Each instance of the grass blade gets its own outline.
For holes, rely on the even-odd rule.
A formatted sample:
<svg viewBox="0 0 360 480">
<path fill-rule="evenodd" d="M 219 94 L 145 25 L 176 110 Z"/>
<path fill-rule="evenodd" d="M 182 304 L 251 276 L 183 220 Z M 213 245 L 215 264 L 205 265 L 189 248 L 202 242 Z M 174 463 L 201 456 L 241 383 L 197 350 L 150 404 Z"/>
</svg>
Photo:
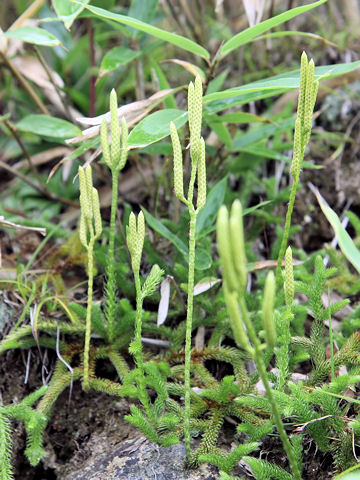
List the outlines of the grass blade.
<svg viewBox="0 0 360 480">
<path fill-rule="evenodd" d="M 273 91 L 274 95 L 300 87 L 300 73 L 299 69 L 294 71 L 288 72 L 237 87 L 214 93 L 204 96 L 203 101 L 206 103 L 217 100 L 230 98 L 254 92 L 261 92 L 264 97 Z M 351 63 L 346 63 L 334 65 L 321 66 L 315 68 L 315 80 L 323 80 L 346 74 L 360 67 L 360 61 L 356 61 Z"/>
<path fill-rule="evenodd" d="M 177 34 L 172 33 L 133 18 L 124 15 L 118 14 L 93 6 L 87 5 L 85 8 L 97 16 L 111 20 L 129 26 L 172 44 L 173 44 L 196 55 L 198 55 L 206 59 L 209 59 L 210 55 L 208 51 L 204 48 L 191 40 Z"/>
<path fill-rule="evenodd" d="M 330 208 L 326 201 L 321 195 L 318 189 L 312 185 L 310 187 L 314 194 L 315 194 L 319 204 L 324 214 L 331 225 L 334 231 L 339 243 L 339 245 L 344 255 L 347 259 L 354 267 L 360 274 L 360 252 L 355 245 L 353 241 L 347 232 L 342 226 L 339 218 L 335 212 Z"/>
<path fill-rule="evenodd" d="M 250 27 L 234 36 L 223 45 L 220 51 L 220 56 L 223 58 L 231 52 L 243 45 L 248 43 L 258 36 L 270 29 L 283 23 L 297 16 L 322 4 L 328 0 L 320 0 L 312 4 L 294 8 L 251 27 Z"/>
</svg>

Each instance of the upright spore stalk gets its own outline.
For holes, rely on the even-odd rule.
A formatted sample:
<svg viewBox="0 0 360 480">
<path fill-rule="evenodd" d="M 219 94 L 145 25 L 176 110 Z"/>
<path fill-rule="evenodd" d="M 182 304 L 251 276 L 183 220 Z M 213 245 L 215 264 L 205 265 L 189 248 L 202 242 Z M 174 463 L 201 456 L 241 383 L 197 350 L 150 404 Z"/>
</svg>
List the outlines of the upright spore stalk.
<svg viewBox="0 0 360 480">
<path fill-rule="evenodd" d="M 205 151 L 205 143 L 201 135 L 202 113 L 202 87 L 201 78 L 197 76 L 194 83 L 190 83 L 188 89 L 188 112 L 190 135 L 190 145 L 191 171 L 188 189 L 187 198 L 184 194 L 183 179 L 183 161 L 181 145 L 174 122 L 170 124 L 170 129 L 173 148 L 174 162 L 174 188 L 177 198 L 187 206 L 190 218 L 189 231 L 188 283 L 187 309 L 185 343 L 185 376 L 184 380 L 185 396 L 184 433 L 185 441 L 186 457 L 189 462 L 191 454 L 190 418 L 191 410 L 190 398 L 191 352 L 191 345 L 193 310 L 194 272 L 195 268 L 196 226 L 197 216 L 206 203 L 206 174 Z M 193 202 L 195 182 L 197 178 L 197 196 L 196 207 Z"/>
</svg>

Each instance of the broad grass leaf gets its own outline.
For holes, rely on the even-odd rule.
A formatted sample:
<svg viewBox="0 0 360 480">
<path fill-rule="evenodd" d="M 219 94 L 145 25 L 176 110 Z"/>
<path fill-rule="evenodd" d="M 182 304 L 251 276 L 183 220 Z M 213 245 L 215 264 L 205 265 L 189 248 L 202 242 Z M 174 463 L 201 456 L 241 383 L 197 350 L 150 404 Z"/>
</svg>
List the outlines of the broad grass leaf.
<svg viewBox="0 0 360 480">
<path fill-rule="evenodd" d="M 193 41 L 180 35 L 169 32 L 139 20 L 127 16 L 114 13 L 100 8 L 87 5 L 86 8 L 95 15 L 104 18 L 129 26 L 172 44 L 184 50 L 189 51 L 194 54 L 207 59 L 211 58 L 209 52 L 204 48 Z"/>
<path fill-rule="evenodd" d="M 165 110 L 160 110 L 149 115 L 140 122 L 131 132 L 128 138 L 128 142 L 129 148 L 139 148 L 147 146 L 164 138 L 170 134 L 170 121 L 174 122 L 175 126 L 178 128 L 182 127 L 186 122 L 188 117 L 187 112 L 175 109 L 163 109 Z"/>
<path fill-rule="evenodd" d="M 169 240 L 184 256 L 188 258 L 188 249 L 187 245 L 165 226 L 162 222 L 158 220 L 154 217 L 144 208 L 142 208 L 143 213 L 144 213 L 147 224 L 154 230 L 165 238 Z"/>
<path fill-rule="evenodd" d="M 274 32 L 257 37 L 256 40 L 261 40 L 269 38 L 280 38 L 290 36 L 301 36 L 311 38 L 326 44 L 334 47 L 337 48 L 337 44 L 334 43 L 328 40 L 317 34 L 311 33 L 311 32 L 289 31 L 283 31 L 279 32 Z"/>
<path fill-rule="evenodd" d="M 78 135 L 81 133 L 80 129 L 71 123 L 65 120 L 41 114 L 32 114 L 26 116 L 16 124 L 17 129 L 38 135 L 60 139 L 64 139 Z"/>
<path fill-rule="evenodd" d="M 225 123 L 227 122 L 215 121 L 212 120 L 216 117 L 213 115 L 205 115 L 204 118 L 207 124 L 210 128 L 216 135 L 221 142 L 225 145 L 228 150 L 232 150 L 233 142 L 231 135 Z"/>
<path fill-rule="evenodd" d="M 227 184 L 227 177 L 225 177 L 215 185 L 210 191 L 207 196 L 206 202 L 204 208 L 199 212 L 196 225 L 196 238 L 198 239 L 203 237 L 207 235 L 215 229 L 214 223 L 216 219 L 219 208 L 223 204 L 225 196 Z"/>
<path fill-rule="evenodd" d="M 162 63 L 173 63 L 177 64 L 182 67 L 190 73 L 195 77 L 199 74 L 203 83 L 206 81 L 206 75 L 204 71 L 199 67 L 195 65 L 192 63 L 182 60 L 174 58 L 175 59 L 168 59 L 163 61 Z"/>
<path fill-rule="evenodd" d="M 158 0 L 146 0 L 144 3 L 144 0 L 132 0 L 130 8 L 128 12 L 128 16 L 147 23 L 150 23 L 153 18 L 155 13 L 158 6 Z M 133 38 L 139 38 L 142 36 L 142 32 L 137 31 L 133 30 Z"/>
<path fill-rule="evenodd" d="M 142 209 L 147 223 L 151 228 L 170 241 L 184 257 L 188 264 L 189 257 L 189 253 L 188 246 L 172 232 L 160 221 L 153 217 L 143 206 Z M 209 268 L 212 263 L 212 259 L 209 253 L 203 249 L 199 248 L 196 248 L 196 253 L 195 268 L 199 270 L 205 270 Z"/>
<path fill-rule="evenodd" d="M 356 465 L 352 467 L 343 472 L 335 477 L 334 480 L 359 480 L 360 476 L 360 469 L 359 465 Z"/>
<path fill-rule="evenodd" d="M 165 90 L 170 89 L 170 86 L 168 81 L 164 73 L 158 63 L 154 61 L 151 62 L 152 68 L 152 73 L 158 83 L 160 90 Z M 177 108 L 177 105 L 174 96 L 169 96 L 164 99 L 164 104 L 165 108 Z"/>
<path fill-rule="evenodd" d="M 120 46 L 111 49 L 106 53 L 101 62 L 100 71 L 99 76 L 100 78 L 106 74 L 116 69 L 129 63 L 133 60 L 141 55 L 141 51 L 136 51 L 126 47 Z"/>
<path fill-rule="evenodd" d="M 256 99 L 265 98 L 267 96 L 276 95 L 292 89 L 299 88 L 300 84 L 300 73 L 299 69 L 294 71 L 288 72 L 265 79 L 252 82 L 248 84 L 207 95 L 205 95 L 203 99 L 204 103 L 236 97 L 246 94 L 260 92 L 260 96 L 256 96 Z M 319 80 L 328 79 L 348 73 L 360 67 L 360 61 L 353 62 L 334 65 L 321 66 L 315 68 L 315 80 Z M 225 108 L 230 108 L 227 104 Z"/>
<path fill-rule="evenodd" d="M 313 192 L 315 194 L 319 204 L 324 214 L 331 225 L 333 229 L 338 240 L 339 245 L 344 255 L 347 259 L 354 267 L 360 274 L 360 252 L 355 245 L 353 241 L 347 232 L 342 225 L 340 220 L 336 213 L 333 211 L 322 196 L 317 188 L 310 184 Z"/>
<path fill-rule="evenodd" d="M 326 2 L 328 0 L 320 0 L 312 4 L 294 8 L 276 16 L 250 27 L 239 33 L 226 42 L 225 43 L 220 50 L 220 56 L 223 58 L 231 52 L 243 45 L 248 43 L 258 36 L 270 29 L 275 27 L 293 18 Z"/>
<path fill-rule="evenodd" d="M 240 123 L 244 124 L 251 123 L 261 122 L 262 123 L 273 123 L 272 121 L 262 116 L 260 116 L 246 112 L 236 112 L 224 114 L 219 116 L 213 115 L 214 119 L 210 119 L 214 122 Z"/>
<path fill-rule="evenodd" d="M 45 29 L 40 28 L 31 26 L 25 26 L 10 30 L 3 34 L 5 37 L 15 39 L 21 40 L 25 42 L 37 45 L 46 46 L 52 47 L 61 45 L 61 41 Z"/>
<path fill-rule="evenodd" d="M 76 3 L 69 0 L 52 0 L 52 4 L 55 11 L 58 17 L 64 24 L 67 29 L 69 29 L 74 21 L 77 17 L 83 10 L 85 6 L 90 0 L 77 0 Z"/>
</svg>

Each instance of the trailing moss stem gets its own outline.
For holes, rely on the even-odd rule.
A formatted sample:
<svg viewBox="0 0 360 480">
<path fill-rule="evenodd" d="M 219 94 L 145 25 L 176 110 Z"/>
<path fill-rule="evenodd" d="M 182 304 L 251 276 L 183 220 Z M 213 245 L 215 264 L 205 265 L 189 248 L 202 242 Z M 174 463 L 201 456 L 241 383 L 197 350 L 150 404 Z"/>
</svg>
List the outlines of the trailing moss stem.
<svg viewBox="0 0 360 480">
<path fill-rule="evenodd" d="M 287 210 L 284 229 L 284 232 L 280 248 L 277 262 L 276 273 L 276 286 L 279 287 L 281 282 L 281 271 L 282 263 L 288 243 L 289 233 L 291 225 L 291 220 L 295 202 L 297 189 L 299 182 L 299 175 L 292 179 L 293 181 L 289 198 L 288 208 Z"/>
<path fill-rule="evenodd" d="M 114 341 L 115 332 L 114 331 L 114 322 L 115 316 L 116 296 L 115 273 L 115 239 L 116 217 L 118 197 L 118 192 L 119 172 L 111 169 L 112 177 L 112 197 L 110 218 L 109 243 L 107 273 L 107 294 L 106 309 L 107 327 L 108 339 L 110 343 Z"/>
<path fill-rule="evenodd" d="M 185 345 L 185 377 L 184 381 L 185 391 L 185 413 L 184 432 L 186 456 L 189 460 L 191 452 L 190 436 L 190 398 L 191 388 L 190 381 L 191 359 L 191 346 L 192 328 L 194 280 L 195 256 L 196 238 L 195 238 L 197 214 L 192 205 L 189 209 L 190 216 L 189 239 L 189 252 L 188 275 L 188 285 L 187 308 L 186 326 Z"/>
<path fill-rule="evenodd" d="M 134 271 L 134 275 L 136 294 L 136 307 L 135 330 L 135 341 L 136 347 L 134 351 L 134 355 L 139 373 L 137 380 L 139 392 L 139 398 L 143 405 L 146 413 L 151 422 L 155 425 L 156 421 L 150 406 L 150 401 L 146 389 L 144 364 L 141 335 L 142 337 L 142 324 L 143 302 L 143 297 L 141 289 L 141 285 L 139 271 Z"/>
<path fill-rule="evenodd" d="M 138 396 L 141 402 L 149 420 L 155 427 L 157 423 L 156 416 L 156 410 L 153 411 L 152 406 L 146 388 L 145 370 L 142 346 L 142 330 L 143 304 L 144 298 L 152 294 L 159 283 L 161 279 L 163 272 L 157 265 L 153 266 L 142 287 L 140 277 L 140 268 L 142 252 L 145 238 L 145 220 L 143 212 L 141 210 L 137 218 L 132 211 L 129 217 L 129 224 L 127 227 L 127 243 L 131 257 L 131 261 L 134 278 L 136 294 L 135 339 L 130 343 L 129 352 L 134 355 L 137 368 L 137 375 L 136 380 L 138 387 Z"/>
<path fill-rule="evenodd" d="M 85 342 L 84 347 L 84 371 L 83 386 L 85 390 L 89 389 L 89 352 L 90 348 L 91 326 L 91 320 L 93 297 L 93 249 L 95 241 L 95 236 L 92 236 L 89 242 L 88 249 L 88 298 L 86 318 Z"/>
<path fill-rule="evenodd" d="M 93 186 L 91 166 L 89 166 L 85 169 L 79 167 L 80 199 L 81 213 L 80 218 L 79 233 L 80 241 L 86 249 L 88 254 L 88 295 L 86 321 L 85 333 L 84 356 L 83 365 L 84 363 L 83 389 L 89 390 L 89 359 L 91 328 L 91 322 L 93 295 L 93 274 L 94 262 L 93 253 L 95 241 L 99 238 L 102 232 L 102 225 L 98 192 Z"/>
</svg>

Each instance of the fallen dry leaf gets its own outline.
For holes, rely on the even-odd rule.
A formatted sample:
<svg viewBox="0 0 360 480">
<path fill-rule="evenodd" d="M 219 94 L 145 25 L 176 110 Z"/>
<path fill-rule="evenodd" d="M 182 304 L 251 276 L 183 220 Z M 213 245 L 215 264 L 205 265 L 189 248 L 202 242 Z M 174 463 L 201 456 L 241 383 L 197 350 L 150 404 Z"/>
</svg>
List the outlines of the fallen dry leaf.
<svg viewBox="0 0 360 480">
<path fill-rule="evenodd" d="M 188 71 L 195 77 L 198 75 L 200 75 L 203 84 L 206 80 L 206 76 L 202 69 L 201 69 L 195 65 L 189 62 L 177 59 L 168 59 L 161 62 L 162 63 L 168 63 L 166 62 L 178 64 Z"/>
<path fill-rule="evenodd" d="M 45 228 L 37 227 L 30 227 L 19 225 L 9 221 L 5 220 L 4 216 L 0 216 L 0 226 L 2 226 L 10 228 L 14 228 L 20 230 L 28 230 L 38 232 L 44 236 L 46 235 L 46 230 Z"/>
<path fill-rule="evenodd" d="M 64 106 L 54 85 L 50 80 L 48 74 L 40 62 L 36 57 L 27 57 L 19 55 L 12 59 L 12 63 L 24 77 L 30 80 L 40 88 L 51 103 L 61 113 L 66 114 Z M 64 87 L 64 83 L 61 77 L 53 70 L 49 69 L 50 73 L 53 80 L 58 88 L 61 89 Z M 69 111 L 74 118 L 80 114 L 74 107 L 69 106 Z M 61 98 L 65 95 L 60 91 Z"/>
<path fill-rule="evenodd" d="M 118 108 L 118 118 L 125 118 L 128 126 L 131 126 L 138 122 L 153 108 L 164 98 L 172 92 L 178 89 L 165 89 L 167 90 L 162 90 L 156 93 L 147 99 L 134 102 L 131 103 Z M 96 117 L 80 117 L 75 120 L 86 125 L 91 125 L 93 126 L 82 131 L 82 135 L 66 140 L 68 144 L 78 143 L 91 138 L 98 136 L 100 132 L 100 126 L 104 118 L 109 124 L 110 120 L 110 112 L 106 113 Z"/>
<path fill-rule="evenodd" d="M 31 157 L 32 164 L 35 166 L 39 166 L 47 163 L 58 157 L 70 154 L 72 150 L 68 147 L 59 146 L 59 147 L 52 148 L 44 151 Z M 17 169 L 21 169 L 29 166 L 28 161 L 20 161 L 15 164 L 12 167 L 17 170 Z"/>
<path fill-rule="evenodd" d="M 251 27 L 257 24 L 261 21 L 264 11 L 265 5 L 265 0 L 243 0 L 243 2 L 246 14 L 249 24 L 250 28 Z"/>
<path fill-rule="evenodd" d="M 204 292 L 205 292 L 220 282 L 221 282 L 221 279 L 211 278 L 205 278 L 196 284 L 194 288 L 193 295 L 196 296 Z"/>
<path fill-rule="evenodd" d="M 160 293 L 161 297 L 158 310 L 157 325 L 158 327 L 162 325 L 165 321 L 167 317 L 169 307 L 170 295 L 170 284 L 173 277 L 172 277 L 168 275 L 161 283 L 160 289 Z"/>
</svg>

